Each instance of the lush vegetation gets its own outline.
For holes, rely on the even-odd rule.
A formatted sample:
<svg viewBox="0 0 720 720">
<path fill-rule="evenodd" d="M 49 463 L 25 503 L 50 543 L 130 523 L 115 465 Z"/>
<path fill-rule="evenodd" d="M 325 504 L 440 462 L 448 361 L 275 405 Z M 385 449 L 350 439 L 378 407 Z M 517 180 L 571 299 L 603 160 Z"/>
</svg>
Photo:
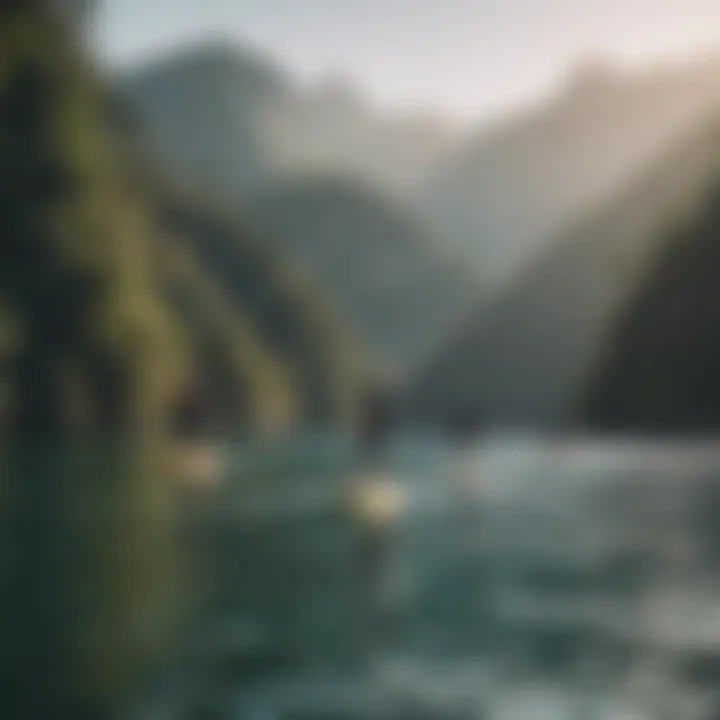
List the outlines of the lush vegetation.
<svg viewBox="0 0 720 720">
<path fill-rule="evenodd" d="M 174 399 L 182 365 L 177 337 L 153 277 L 153 231 L 143 199 L 135 196 L 124 168 L 123 154 L 105 120 L 106 110 L 97 80 L 76 48 L 74 29 L 54 2 L 3 3 L 0 13 L 0 302 L 3 309 L 3 372 L 5 427 L 2 457 L 2 580 L 0 598 L 0 715 L 8 718 L 99 717 L 125 693 L 161 646 L 160 606 L 170 618 L 173 608 L 162 599 L 168 587 L 165 570 L 170 566 L 164 518 L 168 486 L 156 465 L 160 455 L 145 450 L 154 444 Z"/>
<path fill-rule="evenodd" d="M 363 363 L 357 346 L 328 307 L 326 301 L 298 271 L 257 237 L 242 221 L 205 200 L 166 190 L 156 193 L 157 218 L 165 233 L 161 248 L 163 258 L 157 266 L 172 305 L 191 342 L 201 380 L 209 396 L 226 407 L 217 413 L 229 425 L 252 430 L 285 427 L 293 423 L 327 426 L 351 420 L 362 377 Z"/>
<path fill-rule="evenodd" d="M 321 302 L 236 222 L 147 178 L 132 136 L 117 124 L 118 107 L 80 49 L 77 26 L 64 4 L 43 0 L 24 0 L 0 6 L 0 481 L 0 716 L 33 720 L 104 718 L 135 688 L 168 645 L 181 593 L 174 592 L 173 487 L 168 471 L 167 435 L 188 388 L 199 388 L 204 413 L 220 424 L 250 432 L 279 429 L 291 422 L 336 422 L 350 413 L 359 375 L 354 354 Z"/>
</svg>

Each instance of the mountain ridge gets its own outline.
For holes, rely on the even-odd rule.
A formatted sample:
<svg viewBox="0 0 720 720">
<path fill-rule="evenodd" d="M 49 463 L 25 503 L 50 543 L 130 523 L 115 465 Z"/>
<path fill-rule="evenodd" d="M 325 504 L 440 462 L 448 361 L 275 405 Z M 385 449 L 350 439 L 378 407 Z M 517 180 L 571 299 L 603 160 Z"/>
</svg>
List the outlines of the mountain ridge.
<svg viewBox="0 0 720 720">
<path fill-rule="evenodd" d="M 662 246 L 666 234 L 694 212 L 719 169 L 718 121 L 704 123 L 603 207 L 559 237 L 540 259 L 485 307 L 448 348 L 419 374 L 409 396 L 414 412 L 421 417 L 446 417 L 468 404 L 494 425 L 545 427 L 577 423 L 577 401 L 609 337 L 610 327 L 642 280 L 649 263 Z"/>
<path fill-rule="evenodd" d="M 632 73 L 596 64 L 577 68 L 555 95 L 484 131 L 464 144 L 428 182 L 418 197 L 427 219 L 466 259 L 477 262 L 487 282 L 498 289 L 572 223 L 597 208 L 701 123 L 710 120 L 720 107 L 720 60 L 709 56 L 693 61 L 667 65 L 657 69 Z"/>
</svg>

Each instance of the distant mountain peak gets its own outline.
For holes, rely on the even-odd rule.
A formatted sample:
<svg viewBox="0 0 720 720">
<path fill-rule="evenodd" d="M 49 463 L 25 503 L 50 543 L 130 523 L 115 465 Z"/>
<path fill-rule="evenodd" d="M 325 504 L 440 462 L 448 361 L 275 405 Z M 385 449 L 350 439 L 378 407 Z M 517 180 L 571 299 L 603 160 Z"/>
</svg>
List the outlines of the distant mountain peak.
<svg viewBox="0 0 720 720">
<path fill-rule="evenodd" d="M 438 233 L 442 235 L 500 287 L 570 225 L 611 198 L 624 185 L 720 109 L 720 65 L 711 56 L 642 70 L 625 69 L 608 61 L 591 59 L 576 66 L 555 95 L 488 131 L 484 129 L 448 158 L 419 194 L 419 203 Z"/>
<path fill-rule="evenodd" d="M 209 184 L 235 202 L 262 188 L 270 181 L 290 175 L 323 171 L 360 178 L 396 194 L 408 194 L 434 170 L 456 140 L 453 131 L 414 118 L 378 111 L 355 84 L 344 76 L 331 76 L 316 84 L 299 83 L 291 72 L 261 52 L 225 37 L 206 38 L 166 54 L 124 76 L 124 87 L 143 120 L 149 137 L 148 145 L 164 164 L 183 172 L 202 186 Z"/>
<path fill-rule="evenodd" d="M 259 50 L 239 44 L 229 36 L 219 35 L 202 38 L 155 57 L 140 68 L 135 68 L 129 76 L 130 81 L 139 79 L 145 82 L 169 76 L 197 76 L 201 75 L 215 77 L 221 75 L 227 78 L 269 84 L 279 87 L 285 83 L 284 74 L 279 65 L 268 55 Z"/>
<path fill-rule="evenodd" d="M 643 373 L 649 377 L 642 380 L 672 411 L 678 408 L 665 400 L 653 363 L 664 361 L 663 371 L 675 382 L 674 393 L 686 378 L 692 355 L 686 355 L 681 342 L 691 339 L 706 350 L 719 341 L 714 326 L 717 212 L 695 235 L 701 236 L 696 249 L 683 231 L 708 196 L 711 212 L 715 206 L 720 142 L 717 122 L 712 120 L 689 132 L 660 158 L 631 178 L 610 198 L 558 236 L 533 264 L 507 284 L 491 303 L 485 303 L 467 326 L 418 376 L 409 398 L 417 415 L 434 420 L 451 418 L 458 409 L 469 408 L 481 413 L 491 425 L 542 428 L 566 426 L 579 422 L 577 404 L 588 383 L 598 381 L 600 390 L 592 408 L 583 408 L 597 424 L 627 422 L 631 412 L 642 418 L 652 418 L 652 399 L 635 391 Z M 680 251 L 670 258 L 661 278 L 637 304 L 634 299 L 638 287 L 643 287 L 657 257 L 665 251 L 667 237 L 674 237 Z M 620 354 L 606 362 L 607 344 L 614 345 L 613 330 L 630 303 L 638 305 L 622 330 Z M 678 259 L 688 261 L 703 283 L 698 290 L 684 268 L 672 265 Z M 666 339 L 672 336 L 675 355 L 668 359 Z M 720 384 L 714 370 L 707 373 L 720 392 Z M 635 343 L 642 329 L 653 333 Z M 682 316 L 681 326 L 671 327 L 679 312 Z M 698 318 L 703 322 L 702 333 L 697 332 Z M 713 409 L 712 421 L 720 417 Z"/>
</svg>

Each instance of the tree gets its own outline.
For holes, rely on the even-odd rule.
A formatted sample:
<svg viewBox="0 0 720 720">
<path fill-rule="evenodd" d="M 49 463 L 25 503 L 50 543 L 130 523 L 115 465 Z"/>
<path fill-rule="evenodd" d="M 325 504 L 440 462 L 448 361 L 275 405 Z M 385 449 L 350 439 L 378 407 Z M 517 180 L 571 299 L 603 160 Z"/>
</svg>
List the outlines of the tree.
<svg viewBox="0 0 720 720">
<path fill-rule="evenodd" d="M 125 180 L 121 152 L 107 126 L 101 93 L 67 26 L 51 0 L 5 2 L 0 9 L 0 299 L 8 341 L 0 377 L 6 389 L 9 420 L 4 435 L 1 499 L 0 674 L 0 715 L 4 718 L 95 718 L 108 716 L 150 655 L 152 634 L 159 627 L 157 605 L 165 587 L 158 569 L 168 565 L 164 547 L 167 485 L 154 464 L 165 418 L 177 381 L 173 331 L 154 287 L 150 259 L 153 231 L 142 203 Z"/>
</svg>

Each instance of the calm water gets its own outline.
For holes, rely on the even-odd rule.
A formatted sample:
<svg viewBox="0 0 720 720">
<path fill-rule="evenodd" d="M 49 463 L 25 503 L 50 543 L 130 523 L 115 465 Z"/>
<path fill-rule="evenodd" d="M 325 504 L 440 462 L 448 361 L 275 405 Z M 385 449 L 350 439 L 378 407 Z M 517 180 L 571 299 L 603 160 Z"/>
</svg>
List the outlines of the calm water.
<svg viewBox="0 0 720 720">
<path fill-rule="evenodd" d="M 278 447 L 234 448 L 227 451 L 227 474 L 212 501 L 198 504 L 197 584 L 203 589 L 189 667 L 181 680 L 187 695 L 213 717 L 279 720 L 302 718 L 558 718 L 717 718 L 720 705 L 720 451 L 713 444 L 622 446 L 499 438 L 472 449 L 451 449 L 425 438 L 395 441 L 383 460 L 369 467 L 340 441 L 299 441 Z"/>
</svg>

